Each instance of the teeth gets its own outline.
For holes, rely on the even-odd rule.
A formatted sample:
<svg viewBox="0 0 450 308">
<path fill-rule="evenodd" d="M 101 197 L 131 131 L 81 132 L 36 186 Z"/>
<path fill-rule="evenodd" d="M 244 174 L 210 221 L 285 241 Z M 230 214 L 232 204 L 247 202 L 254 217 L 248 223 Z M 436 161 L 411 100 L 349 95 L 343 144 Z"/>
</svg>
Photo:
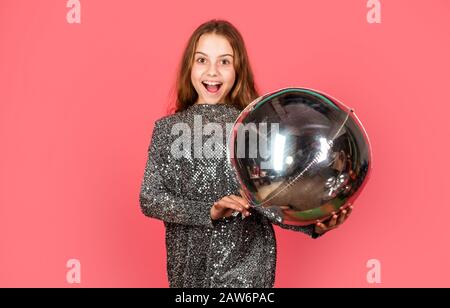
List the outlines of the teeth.
<svg viewBox="0 0 450 308">
<path fill-rule="evenodd" d="M 218 82 L 213 82 L 207 81 L 203 81 L 203 83 L 213 86 L 215 85 L 219 85 L 222 83 Z"/>
</svg>

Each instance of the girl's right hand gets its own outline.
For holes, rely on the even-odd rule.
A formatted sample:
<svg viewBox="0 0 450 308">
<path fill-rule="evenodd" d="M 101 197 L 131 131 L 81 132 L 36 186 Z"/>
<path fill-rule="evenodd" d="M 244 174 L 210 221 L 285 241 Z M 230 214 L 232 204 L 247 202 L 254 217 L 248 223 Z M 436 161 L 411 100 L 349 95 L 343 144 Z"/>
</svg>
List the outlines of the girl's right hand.
<svg viewBox="0 0 450 308">
<path fill-rule="evenodd" d="M 248 217 L 252 214 L 248 211 L 250 207 L 246 200 L 244 198 L 234 195 L 225 196 L 225 197 L 215 202 L 211 208 L 210 213 L 212 220 L 216 220 L 222 218 L 231 216 L 234 211 L 241 212 L 244 217 Z"/>
</svg>

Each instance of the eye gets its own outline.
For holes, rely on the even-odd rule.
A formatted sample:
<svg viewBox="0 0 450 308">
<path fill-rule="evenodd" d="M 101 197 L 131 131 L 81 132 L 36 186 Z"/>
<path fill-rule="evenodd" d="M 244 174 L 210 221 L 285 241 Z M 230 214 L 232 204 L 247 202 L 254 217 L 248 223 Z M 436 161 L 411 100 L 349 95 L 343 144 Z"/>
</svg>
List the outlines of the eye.
<svg viewBox="0 0 450 308">
<path fill-rule="evenodd" d="M 223 61 L 222 59 L 222 64 L 226 65 L 231 63 L 228 59 L 224 59 Z"/>
<path fill-rule="evenodd" d="M 198 63 L 205 63 L 206 61 L 206 59 L 202 57 L 199 57 L 197 60 Z"/>
</svg>

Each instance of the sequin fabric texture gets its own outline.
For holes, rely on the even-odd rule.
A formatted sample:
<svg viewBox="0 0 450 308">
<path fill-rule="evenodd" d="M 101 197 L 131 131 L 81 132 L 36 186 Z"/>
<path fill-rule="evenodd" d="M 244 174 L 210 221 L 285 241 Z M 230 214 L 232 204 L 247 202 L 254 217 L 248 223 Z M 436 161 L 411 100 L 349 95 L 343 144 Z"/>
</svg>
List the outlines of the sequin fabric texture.
<svg viewBox="0 0 450 308">
<path fill-rule="evenodd" d="M 241 111 L 232 106 L 221 104 L 214 105 L 196 104 L 181 112 L 164 117 L 156 121 L 148 150 L 148 159 L 146 165 L 139 198 L 141 210 L 147 216 L 164 221 L 166 233 L 167 272 L 170 287 L 249 287 L 264 288 L 273 287 L 275 278 L 276 258 L 276 241 L 272 223 L 291 230 L 303 232 L 314 238 L 313 226 L 299 227 L 288 226 L 274 220 L 266 209 L 251 209 L 252 216 L 242 219 L 241 214 L 213 221 L 210 216 L 210 210 L 214 202 L 225 196 L 233 194 L 239 196 L 239 187 L 228 162 L 226 153 L 227 131 L 226 123 L 233 123 Z M 209 123 L 218 123 L 222 130 L 222 146 L 212 154 L 205 152 L 212 147 L 203 147 L 207 158 L 198 156 L 198 147 L 194 146 L 196 137 L 204 145 L 212 135 L 203 134 L 205 130 L 195 130 L 194 123 L 200 119 L 203 129 Z M 176 123 L 183 123 L 181 127 L 190 132 L 191 148 L 184 149 L 187 154 L 180 158 L 172 155 L 171 146 L 176 139 L 180 140 L 181 133 L 173 134 L 172 129 Z"/>
</svg>

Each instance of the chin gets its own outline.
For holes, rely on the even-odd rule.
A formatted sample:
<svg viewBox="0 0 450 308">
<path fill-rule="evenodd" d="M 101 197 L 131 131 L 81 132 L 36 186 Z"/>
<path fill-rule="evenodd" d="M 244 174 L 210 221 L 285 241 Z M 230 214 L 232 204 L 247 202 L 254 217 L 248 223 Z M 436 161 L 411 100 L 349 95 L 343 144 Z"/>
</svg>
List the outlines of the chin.
<svg viewBox="0 0 450 308">
<path fill-rule="evenodd" d="M 206 103 L 210 104 L 214 104 L 221 103 L 223 99 L 222 95 L 221 97 L 217 98 L 210 98 L 205 100 Z"/>
</svg>

